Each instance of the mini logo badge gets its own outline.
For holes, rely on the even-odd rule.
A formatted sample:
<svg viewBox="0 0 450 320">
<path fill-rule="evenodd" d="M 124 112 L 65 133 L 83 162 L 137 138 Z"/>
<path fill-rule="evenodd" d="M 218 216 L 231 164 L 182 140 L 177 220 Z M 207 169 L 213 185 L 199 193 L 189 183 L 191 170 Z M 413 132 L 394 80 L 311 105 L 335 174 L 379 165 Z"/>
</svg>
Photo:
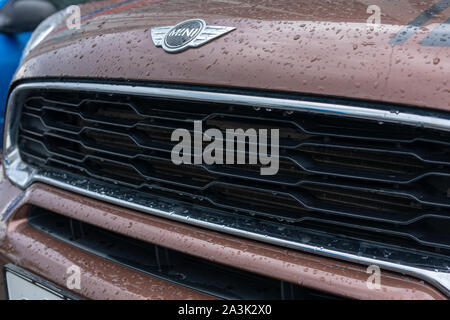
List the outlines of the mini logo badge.
<svg viewBox="0 0 450 320">
<path fill-rule="evenodd" d="M 212 26 L 207 26 L 204 20 L 200 19 L 191 19 L 180 23 L 175 26 L 159 27 L 151 29 L 151 33 L 154 44 L 158 47 L 162 46 L 165 51 L 172 53 L 180 52 L 192 47 L 198 47 L 235 29 L 234 27 Z"/>
</svg>

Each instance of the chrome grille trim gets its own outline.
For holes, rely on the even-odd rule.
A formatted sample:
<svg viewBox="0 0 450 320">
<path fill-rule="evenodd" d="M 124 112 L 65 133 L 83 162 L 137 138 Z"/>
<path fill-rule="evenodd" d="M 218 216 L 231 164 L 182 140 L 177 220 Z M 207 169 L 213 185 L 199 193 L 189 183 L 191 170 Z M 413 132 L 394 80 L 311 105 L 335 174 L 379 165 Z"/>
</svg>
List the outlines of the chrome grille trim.
<svg viewBox="0 0 450 320">
<path fill-rule="evenodd" d="M 329 241 L 324 234 L 322 238 L 304 233 L 310 239 L 306 242 L 298 241 L 291 241 L 268 234 L 255 233 L 249 229 L 232 227 L 240 224 L 230 220 L 220 224 L 209 218 L 212 212 L 190 212 L 166 199 L 148 196 L 139 198 L 135 193 L 130 193 L 122 188 L 100 184 L 72 174 L 33 168 L 22 161 L 18 152 L 17 137 L 20 117 L 13 117 L 20 114 L 22 103 L 19 93 L 28 89 L 56 89 L 112 93 L 170 98 L 186 98 L 192 101 L 202 101 L 228 103 L 267 108 L 274 108 L 337 115 L 417 126 L 421 126 L 450 132 L 450 120 L 410 113 L 394 112 L 384 110 L 286 99 L 222 93 L 150 87 L 85 83 L 70 83 L 37 82 L 19 85 L 13 91 L 9 99 L 6 118 L 5 147 L 5 171 L 10 180 L 21 188 L 25 188 L 34 182 L 42 182 L 97 199 L 173 220 L 277 245 L 288 247 L 329 257 L 367 265 L 375 264 L 384 269 L 411 275 L 429 282 L 438 287 L 450 297 L 450 270 L 447 272 L 422 268 L 417 264 L 418 254 L 401 263 L 393 263 L 381 255 L 369 256 L 364 254 L 350 253 L 340 249 L 346 240 L 340 240 L 331 247 L 324 248 Z M 270 230 L 270 223 L 266 223 L 266 230 Z M 386 250 L 395 250 L 391 247 L 386 245 Z M 213 212 L 217 219 L 218 212 Z"/>
</svg>

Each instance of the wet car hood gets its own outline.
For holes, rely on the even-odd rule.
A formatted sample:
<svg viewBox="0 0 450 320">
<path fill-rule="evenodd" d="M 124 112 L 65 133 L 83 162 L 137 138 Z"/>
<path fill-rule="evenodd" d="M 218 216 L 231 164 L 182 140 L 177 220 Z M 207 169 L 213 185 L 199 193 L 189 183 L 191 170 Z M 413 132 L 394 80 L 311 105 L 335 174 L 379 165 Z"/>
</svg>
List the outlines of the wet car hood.
<svg viewBox="0 0 450 320">
<path fill-rule="evenodd" d="M 282 1 L 253 1 L 225 0 L 219 1 L 149 0 L 145 1 L 106 1 L 82 6 L 81 30 L 70 30 L 63 24 L 31 52 L 16 74 L 16 80 L 32 78 L 77 78 L 165 82 L 272 90 L 372 100 L 450 110 L 450 68 L 449 1 L 364 0 L 356 1 Z M 154 45 L 150 31 L 152 27 L 171 26 L 190 18 L 201 18 L 209 25 L 236 27 L 233 31 L 198 48 L 192 48 L 180 53 L 168 53 Z M 370 11 L 371 4 L 380 7 L 380 24 L 367 24 L 374 11 Z"/>
</svg>

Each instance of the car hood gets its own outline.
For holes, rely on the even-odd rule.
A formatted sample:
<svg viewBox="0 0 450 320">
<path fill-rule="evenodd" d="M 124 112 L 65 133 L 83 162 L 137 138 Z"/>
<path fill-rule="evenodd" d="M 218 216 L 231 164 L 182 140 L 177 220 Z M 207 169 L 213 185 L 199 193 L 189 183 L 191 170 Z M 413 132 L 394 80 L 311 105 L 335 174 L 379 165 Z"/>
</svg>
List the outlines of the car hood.
<svg viewBox="0 0 450 320">
<path fill-rule="evenodd" d="M 61 78 L 167 82 L 269 90 L 371 100 L 450 110 L 450 40 L 448 31 L 450 14 L 449 1 L 366 0 L 354 1 L 343 0 L 333 1 L 324 0 L 306 1 L 293 0 L 261 1 L 219 0 L 215 1 L 163 0 L 141 1 L 103 1 L 82 6 L 81 29 L 70 30 L 63 24 L 32 51 L 16 73 L 16 81 L 33 78 Z M 191 18 L 201 18 L 209 25 L 236 27 L 233 31 L 198 48 L 192 48 L 180 53 L 168 53 L 153 44 L 150 31 L 152 27 L 171 26 Z M 367 19 L 375 17 L 379 7 L 381 21 Z"/>
</svg>

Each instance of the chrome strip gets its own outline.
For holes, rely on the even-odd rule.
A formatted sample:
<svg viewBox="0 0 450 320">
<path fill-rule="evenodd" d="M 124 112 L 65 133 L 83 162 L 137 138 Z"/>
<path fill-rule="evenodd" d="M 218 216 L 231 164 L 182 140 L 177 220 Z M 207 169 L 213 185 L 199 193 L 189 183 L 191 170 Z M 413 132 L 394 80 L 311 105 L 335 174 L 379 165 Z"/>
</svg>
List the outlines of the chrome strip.
<svg viewBox="0 0 450 320">
<path fill-rule="evenodd" d="M 418 253 L 408 252 L 410 261 L 401 263 L 389 261 L 380 254 L 374 256 L 364 252 L 351 253 L 336 249 L 340 243 L 359 246 L 347 239 L 341 239 L 335 236 L 315 233 L 305 230 L 298 232 L 298 242 L 274 236 L 271 223 L 258 221 L 256 225 L 265 227 L 268 232 L 256 233 L 253 229 L 247 230 L 233 227 L 238 219 L 245 220 L 246 218 L 227 217 L 226 213 L 214 212 L 200 208 L 188 210 L 172 201 L 150 196 L 144 197 L 120 187 L 103 185 L 85 178 L 57 170 L 47 171 L 31 167 L 22 161 L 18 152 L 17 139 L 20 113 L 22 104 L 21 93 L 29 89 L 55 89 L 128 94 L 132 95 L 187 99 L 197 101 L 217 102 L 271 108 L 275 108 L 338 115 L 433 128 L 450 132 L 450 120 L 446 119 L 419 115 L 411 113 L 393 112 L 382 110 L 294 100 L 243 95 L 150 87 L 138 87 L 119 85 L 80 83 L 62 83 L 40 82 L 20 85 L 14 89 L 9 99 L 6 118 L 5 147 L 5 171 L 11 181 L 22 188 L 26 188 L 33 182 L 42 182 L 100 200 L 181 222 L 264 242 L 310 252 L 324 256 L 367 265 L 377 265 L 384 269 L 410 275 L 426 281 L 436 286 L 450 297 L 450 269 L 447 258 L 437 255 L 433 259 L 444 262 L 442 268 L 434 270 L 420 267 L 415 259 L 419 257 Z M 400 252 L 397 248 L 387 245 L 383 249 Z M 334 248 L 328 246 L 330 237 L 339 244 L 333 244 Z M 246 219 L 246 223 L 251 223 L 251 219 Z"/>
</svg>

